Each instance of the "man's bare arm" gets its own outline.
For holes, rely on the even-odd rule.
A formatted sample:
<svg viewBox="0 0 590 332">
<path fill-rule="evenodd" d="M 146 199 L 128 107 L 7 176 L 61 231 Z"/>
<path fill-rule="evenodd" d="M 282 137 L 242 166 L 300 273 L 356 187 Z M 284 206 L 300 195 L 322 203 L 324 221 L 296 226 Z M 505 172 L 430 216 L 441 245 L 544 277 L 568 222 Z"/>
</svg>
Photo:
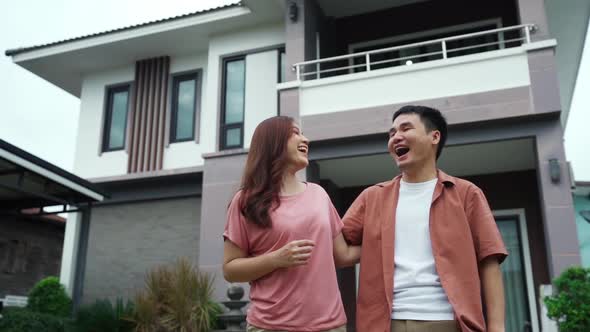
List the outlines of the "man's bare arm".
<svg viewBox="0 0 590 332">
<path fill-rule="evenodd" d="M 494 255 L 483 260 L 479 265 L 480 275 L 486 310 L 488 332 L 505 332 L 505 305 L 503 281 L 499 261 Z"/>
</svg>

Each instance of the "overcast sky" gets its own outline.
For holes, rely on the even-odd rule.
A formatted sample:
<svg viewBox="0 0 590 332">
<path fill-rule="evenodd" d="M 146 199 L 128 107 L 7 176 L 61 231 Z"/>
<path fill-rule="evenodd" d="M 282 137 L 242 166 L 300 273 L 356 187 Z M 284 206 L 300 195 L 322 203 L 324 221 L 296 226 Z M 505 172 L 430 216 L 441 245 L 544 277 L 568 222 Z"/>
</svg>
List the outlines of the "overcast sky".
<svg viewBox="0 0 590 332">
<path fill-rule="evenodd" d="M 165 1 L 147 0 L 108 0 L 96 1 L 62 0 L 43 1 L 37 0 L 19 0 L 3 6 L 0 16 L 0 138 L 63 168 L 72 171 L 80 100 L 12 63 L 9 57 L 4 56 L 5 50 L 55 41 L 159 19 L 235 2 L 235 0 L 169 0 Z M 580 69 L 565 137 L 567 157 L 572 163 L 577 181 L 590 181 L 590 128 L 590 45 L 590 31 L 588 32 L 583 61 Z"/>
<path fill-rule="evenodd" d="M 572 99 L 571 110 L 566 128 L 565 139 L 566 154 L 568 159 L 572 164 L 575 179 L 578 181 L 590 182 L 590 24 L 589 22 L 586 38 L 584 50 L 580 67 L 578 73 L 574 95 Z"/>
<path fill-rule="evenodd" d="M 70 38 L 193 12 L 238 1 L 234 0 L 103 0 L 99 1 L 59 0 L 46 1 L 38 0 L 19 0 L 4 4 L 0 13 L 0 138 L 69 171 L 73 170 L 73 165 L 80 100 L 11 62 L 11 58 L 4 56 L 5 50 L 57 41 Z"/>
</svg>

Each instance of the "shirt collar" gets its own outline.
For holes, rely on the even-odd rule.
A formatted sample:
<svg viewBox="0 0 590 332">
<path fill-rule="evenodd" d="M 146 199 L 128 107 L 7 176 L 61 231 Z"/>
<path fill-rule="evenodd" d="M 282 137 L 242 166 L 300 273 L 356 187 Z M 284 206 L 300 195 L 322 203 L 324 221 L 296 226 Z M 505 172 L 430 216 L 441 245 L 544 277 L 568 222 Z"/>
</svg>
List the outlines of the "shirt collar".
<svg viewBox="0 0 590 332">
<path fill-rule="evenodd" d="M 439 169 L 437 169 L 437 174 L 438 182 L 442 183 L 445 187 L 452 186 L 456 185 L 456 178 L 450 176 Z M 376 185 L 383 187 L 392 186 L 395 184 L 399 184 L 401 180 L 402 175 L 400 174 L 391 180 L 386 182 L 379 183 Z"/>
</svg>

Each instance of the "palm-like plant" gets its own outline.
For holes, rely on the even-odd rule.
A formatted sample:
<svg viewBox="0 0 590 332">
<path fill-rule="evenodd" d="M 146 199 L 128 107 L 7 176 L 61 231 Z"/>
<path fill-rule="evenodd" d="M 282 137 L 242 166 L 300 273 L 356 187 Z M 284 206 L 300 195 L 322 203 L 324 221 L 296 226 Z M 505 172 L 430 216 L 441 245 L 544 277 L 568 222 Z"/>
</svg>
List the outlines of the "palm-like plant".
<svg viewBox="0 0 590 332">
<path fill-rule="evenodd" d="M 135 296 L 135 309 L 130 319 L 135 325 L 135 332 L 152 332 L 161 331 L 160 326 L 158 322 L 159 306 L 155 299 L 147 295 L 145 291 L 142 291 Z"/>
<path fill-rule="evenodd" d="M 150 271 L 146 277 L 146 288 L 135 296 L 136 307 L 133 319 L 136 325 L 136 332 L 158 332 L 162 331 L 197 332 L 209 331 L 215 325 L 215 318 L 221 311 L 221 307 L 211 300 L 213 279 L 209 274 L 203 273 L 196 268 L 186 258 L 180 258 L 173 266 L 160 266 Z"/>
</svg>

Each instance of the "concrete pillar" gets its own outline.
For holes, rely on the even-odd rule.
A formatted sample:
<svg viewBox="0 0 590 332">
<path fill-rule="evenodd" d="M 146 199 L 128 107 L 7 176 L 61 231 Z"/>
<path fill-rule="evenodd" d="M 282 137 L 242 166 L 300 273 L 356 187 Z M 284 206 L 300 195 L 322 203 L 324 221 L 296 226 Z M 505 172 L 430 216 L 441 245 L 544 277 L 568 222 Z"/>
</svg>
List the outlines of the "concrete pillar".
<svg viewBox="0 0 590 332">
<path fill-rule="evenodd" d="M 537 31 L 531 35 L 531 40 L 533 41 L 546 39 L 550 38 L 549 33 L 547 21 L 547 17 L 544 2 L 543 0 L 518 0 L 517 3 L 519 13 L 519 17 L 522 24 L 531 23 L 537 25 Z"/>
<path fill-rule="evenodd" d="M 222 152 L 204 156 L 204 165 L 200 232 L 199 249 L 199 267 L 201 271 L 210 273 L 215 277 L 214 286 L 214 298 L 218 301 L 225 300 L 228 283 L 224 280 L 222 270 L 223 248 L 223 240 L 222 236 L 226 220 L 226 211 L 231 199 L 239 188 L 242 174 L 245 165 L 247 154 L 243 151 L 231 153 Z M 249 284 L 240 284 L 245 290 L 249 295 Z"/>
<path fill-rule="evenodd" d="M 545 131 L 539 132 L 536 138 L 538 177 L 538 185 L 540 193 L 541 205 L 544 222 L 546 241 L 547 257 L 550 276 L 554 278 L 569 266 L 582 264 L 579 248 L 571 190 L 569 169 L 566 162 L 563 141 L 563 131 L 559 121 L 554 121 L 552 126 Z M 555 167 L 559 176 L 559 180 L 551 180 L 551 167 Z"/>
<path fill-rule="evenodd" d="M 80 233 L 80 227 L 82 220 L 82 213 L 71 213 L 67 216 L 62 253 L 60 276 L 60 281 L 67 291 L 68 295 L 72 296 L 73 294 L 77 257 L 77 251 Z"/>
</svg>

